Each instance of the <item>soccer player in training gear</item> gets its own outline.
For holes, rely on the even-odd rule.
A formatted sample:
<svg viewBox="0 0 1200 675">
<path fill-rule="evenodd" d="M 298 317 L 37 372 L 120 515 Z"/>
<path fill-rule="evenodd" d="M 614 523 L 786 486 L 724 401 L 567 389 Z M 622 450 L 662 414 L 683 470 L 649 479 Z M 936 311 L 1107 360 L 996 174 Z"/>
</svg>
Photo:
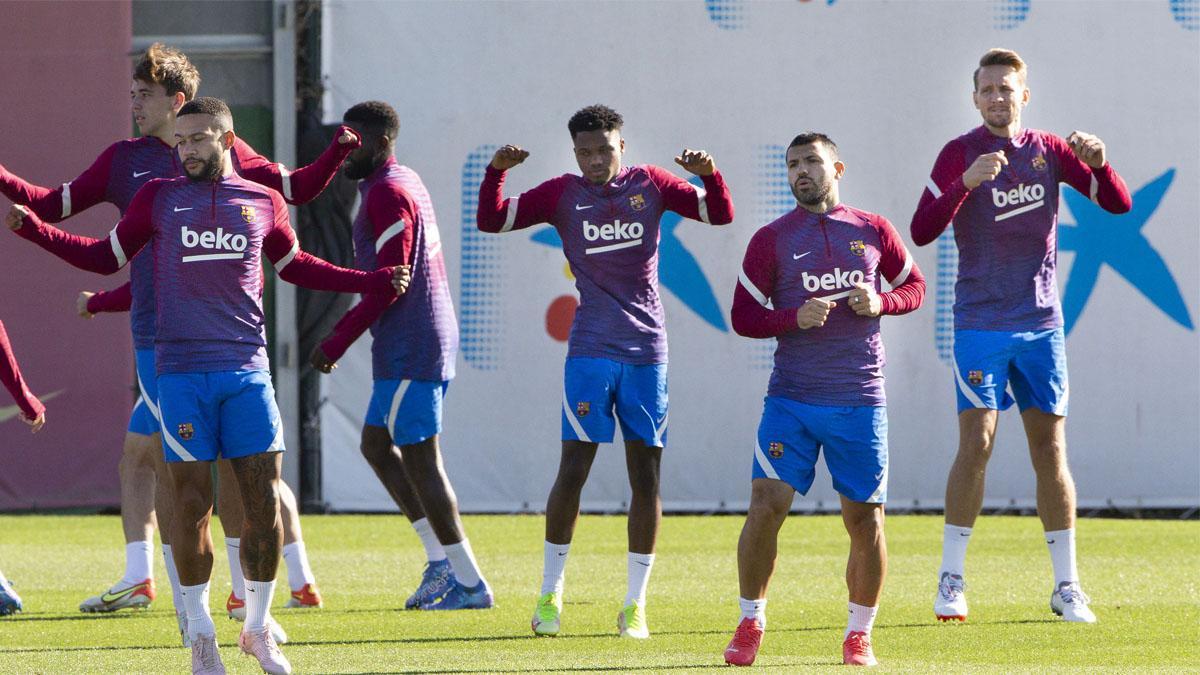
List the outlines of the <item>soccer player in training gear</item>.
<svg viewBox="0 0 1200 675">
<path fill-rule="evenodd" d="M 567 123 L 581 175 L 565 174 L 547 181 L 515 198 L 503 199 L 505 172 L 523 162 L 530 153 L 510 144 L 497 150 L 481 184 L 477 220 L 480 231 L 507 232 L 549 222 L 557 229 L 581 298 L 569 339 L 562 410 L 562 449 L 558 474 L 547 503 L 543 584 L 531 625 L 537 635 L 553 635 L 559 632 L 564 566 L 578 516 L 580 495 L 600 442 L 613 442 L 616 423 L 620 421 L 632 494 L 629 512 L 628 592 L 617 622 L 622 637 L 648 638 L 645 610 L 645 597 L 661 513 L 659 467 L 667 435 L 667 342 L 663 310 L 658 290 L 658 251 L 660 218 L 665 211 L 718 226 L 732 222 L 734 210 L 729 192 L 709 153 L 685 149 L 674 161 L 690 173 L 699 176 L 704 187 L 697 187 L 654 165 L 623 167 L 622 117 L 609 107 L 594 104 L 579 111 Z"/>
<path fill-rule="evenodd" d="M 3 322 L 0 320 L 0 381 L 16 401 L 20 419 L 30 426 L 32 433 L 37 433 L 44 426 L 46 419 L 44 405 L 29 389 L 22 375 L 9 341 Z M 23 604 L 21 599 L 5 576 L 0 571 L 0 617 L 23 611 Z"/>
<path fill-rule="evenodd" d="M 938 157 L 911 223 L 912 238 L 917 245 L 933 243 L 952 222 L 959 258 L 954 310 L 954 370 L 959 418 L 959 447 L 947 481 L 942 559 L 933 609 L 939 621 L 967 619 L 964 577 L 966 548 L 983 500 L 986 466 L 993 447 L 999 411 L 1018 403 L 1037 480 L 1037 504 L 1052 562 L 1055 585 L 1050 607 L 1069 621 L 1096 621 L 1080 588 L 1075 555 L 1075 489 L 1066 458 L 1065 424 L 1069 395 L 1062 313 L 1056 283 L 1056 231 L 1060 182 L 1065 182 L 1111 213 L 1125 213 L 1133 206 L 1125 183 L 1107 161 L 1105 144 L 1098 137 L 1076 130 L 1066 140 L 1048 132 L 1021 128 L 1021 114 L 1030 97 L 1024 63 L 1015 52 L 996 48 L 984 54 L 974 75 L 973 99 L 984 124 L 947 143 Z"/>
<path fill-rule="evenodd" d="M 797 492 L 806 494 L 814 480 L 816 462 L 821 451 L 840 497 L 843 521 L 851 541 L 846 573 L 849 596 L 849 621 L 843 636 L 843 663 L 854 665 L 875 665 L 870 636 L 886 572 L 884 517 L 888 472 L 887 421 L 883 371 L 885 360 L 879 317 L 914 312 L 923 300 L 926 281 L 887 218 L 839 203 L 839 182 L 845 171 L 834 142 L 822 133 L 805 133 L 794 138 L 786 152 L 788 181 L 799 206 L 756 232 L 746 252 L 731 312 L 734 331 L 746 337 L 779 340 L 754 452 L 751 504 L 737 547 L 742 620 L 725 652 L 726 663 L 749 666 L 755 659 L 766 624 L 766 595 L 777 557 L 777 537 Z M 885 280 L 893 290 L 882 292 Z"/>
<path fill-rule="evenodd" d="M 86 318 L 98 312 L 129 311 L 141 394 L 130 420 L 119 467 L 122 492 L 122 518 L 126 541 L 126 567 L 124 577 L 107 590 L 80 603 L 81 612 L 105 612 L 146 606 L 155 598 L 151 545 L 156 518 L 162 530 L 163 551 L 181 625 L 184 620 L 170 549 L 170 516 L 169 483 L 161 457 L 153 346 L 155 318 L 151 260 L 146 255 L 131 262 L 130 282 L 111 292 L 81 294 L 79 311 Z M 0 166 L 0 192 L 16 203 L 25 205 L 47 222 L 58 222 L 105 201 L 124 213 L 137 190 L 151 179 L 182 176 L 182 168 L 174 149 L 174 128 L 177 110 L 196 95 L 201 76 L 184 53 L 157 43 L 142 53 L 132 73 L 131 112 L 141 137 L 111 144 L 82 175 L 54 190 L 33 185 Z M 318 196 L 333 176 L 343 159 L 357 144 L 357 139 L 345 129 L 317 161 L 294 172 L 268 161 L 239 139 L 233 149 L 235 168 L 242 176 L 282 192 L 290 203 L 304 203 Z M 281 484 L 281 499 L 284 506 L 285 538 L 289 578 L 300 576 L 308 569 L 294 496 L 287 484 Z M 241 508 L 236 488 L 221 491 L 220 509 L 233 561 L 236 557 Z M 231 565 L 235 594 L 242 587 L 240 571 Z M 230 479 L 227 468 L 220 473 Z"/>
<path fill-rule="evenodd" d="M 211 461 L 229 458 L 244 506 L 240 560 L 247 581 L 246 619 L 238 642 L 244 652 L 253 654 L 267 673 L 287 673 L 291 669 L 268 629 L 267 619 L 282 542 L 278 496 L 283 433 L 268 370 L 262 292 L 262 257 L 264 253 L 284 280 L 314 289 L 347 292 L 402 291 L 407 285 L 407 268 L 383 269 L 370 274 L 335 267 L 300 250 L 288 220 L 286 204 L 280 193 L 236 175 L 231 154 L 235 141 L 229 108 L 219 99 L 199 98 L 181 107 L 174 132 L 186 177 L 152 181 L 138 191 L 124 216 L 105 240 L 73 236 L 44 223 L 17 205 L 6 218 L 9 227 L 77 267 L 111 275 L 151 243 L 156 306 L 155 352 L 164 450 L 173 484 L 174 512 L 173 555 L 180 577 L 195 671 L 218 670 L 214 624 L 209 613 L 208 588 L 213 556 L 209 525 L 213 500 Z"/>
<path fill-rule="evenodd" d="M 360 206 L 353 224 L 355 267 L 365 271 L 404 263 L 412 267 L 412 283 L 402 298 L 389 293 L 370 294 L 348 311 L 310 356 L 314 369 L 329 374 L 346 350 L 369 327 L 374 339 L 372 345 L 373 392 L 362 431 L 361 449 L 365 458 L 419 534 L 430 529 L 436 536 L 426 546 L 429 560 L 418 590 L 404 603 L 407 609 L 481 609 L 493 607 L 493 596 L 478 567 L 458 513 L 456 495 L 444 471 L 439 448 L 443 398 L 454 372 L 458 343 L 458 331 L 446 273 L 439 230 L 430 197 L 418 174 L 393 156 L 400 121 L 393 107 L 381 101 L 365 101 L 348 109 L 342 120 L 363 139 L 363 145 L 348 157 L 343 170 L 348 178 L 359 181 Z"/>
</svg>

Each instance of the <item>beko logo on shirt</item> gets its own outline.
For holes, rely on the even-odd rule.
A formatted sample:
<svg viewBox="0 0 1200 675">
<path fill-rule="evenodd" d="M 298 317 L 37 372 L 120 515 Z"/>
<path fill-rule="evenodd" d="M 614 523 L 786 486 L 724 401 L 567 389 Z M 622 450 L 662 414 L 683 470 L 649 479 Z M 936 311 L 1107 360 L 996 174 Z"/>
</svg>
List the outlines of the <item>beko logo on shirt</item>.
<svg viewBox="0 0 1200 675">
<path fill-rule="evenodd" d="M 801 279 L 805 290 L 812 292 L 820 290 L 831 290 L 852 288 L 865 282 L 865 273 L 861 270 L 842 270 L 836 266 L 833 271 L 825 274 L 816 275 L 803 272 Z"/>
<path fill-rule="evenodd" d="M 184 256 L 181 262 L 188 262 L 209 260 L 242 259 L 248 246 L 248 239 L 245 235 L 226 232 L 220 227 L 215 231 L 196 232 L 185 226 L 181 228 L 181 240 L 184 247 L 190 249 L 197 248 L 223 252 Z"/>
<path fill-rule="evenodd" d="M 997 215 L 994 220 L 998 221 L 1036 209 L 1044 204 L 1045 188 L 1039 182 L 1031 185 L 1021 184 L 1007 191 L 991 188 L 993 203 L 997 208 L 1004 208 L 1010 206 L 1018 206 L 1020 207 Z"/>
<path fill-rule="evenodd" d="M 645 227 L 639 222 L 625 223 L 618 219 L 614 222 L 597 225 L 591 224 L 588 220 L 584 220 L 582 224 L 584 237 L 589 242 L 603 241 L 608 242 L 619 242 L 585 249 L 585 253 L 590 254 L 606 252 L 641 245 Z"/>
</svg>

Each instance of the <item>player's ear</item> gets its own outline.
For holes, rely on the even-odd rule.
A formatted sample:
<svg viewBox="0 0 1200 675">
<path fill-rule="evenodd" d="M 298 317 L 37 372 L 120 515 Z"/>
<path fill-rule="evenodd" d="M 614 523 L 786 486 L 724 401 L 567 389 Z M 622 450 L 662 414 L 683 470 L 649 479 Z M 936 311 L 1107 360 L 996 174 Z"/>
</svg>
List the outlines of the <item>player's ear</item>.
<svg viewBox="0 0 1200 675">
<path fill-rule="evenodd" d="M 186 102 L 186 98 L 182 92 L 176 92 L 172 97 L 172 112 L 177 114 L 182 107 Z"/>
<path fill-rule="evenodd" d="M 839 160 L 834 162 L 833 166 L 835 170 L 835 174 L 834 175 L 835 179 L 840 179 L 843 175 L 845 171 L 846 167 L 844 163 Z"/>
<path fill-rule="evenodd" d="M 620 140 L 619 149 L 621 154 L 624 154 L 625 150 L 625 139 L 622 137 Z"/>
<path fill-rule="evenodd" d="M 1026 85 L 1023 90 L 1021 102 L 1022 106 L 1027 105 L 1030 99 L 1031 95 L 1030 89 Z"/>
<path fill-rule="evenodd" d="M 224 132 L 223 131 L 221 139 L 223 149 L 228 150 L 233 147 L 236 137 L 236 136 L 233 130 L 228 130 Z"/>
</svg>

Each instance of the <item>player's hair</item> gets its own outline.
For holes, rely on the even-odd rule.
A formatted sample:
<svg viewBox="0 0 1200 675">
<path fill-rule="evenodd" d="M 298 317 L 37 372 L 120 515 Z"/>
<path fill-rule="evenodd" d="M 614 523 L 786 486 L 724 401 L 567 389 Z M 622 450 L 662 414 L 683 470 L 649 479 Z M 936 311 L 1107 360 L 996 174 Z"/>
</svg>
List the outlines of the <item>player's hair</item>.
<svg viewBox="0 0 1200 675">
<path fill-rule="evenodd" d="M 1024 84 L 1027 72 L 1025 63 L 1015 51 L 1001 48 L 993 48 L 986 52 L 980 59 L 978 68 L 974 71 L 973 82 L 976 89 L 978 88 L 978 74 L 983 67 L 999 65 L 1013 67 Z"/>
<path fill-rule="evenodd" d="M 190 101 L 196 96 L 201 80 L 199 72 L 182 51 L 156 42 L 143 52 L 134 68 L 133 78 L 148 83 L 162 85 L 168 95 L 183 93 L 186 101 Z"/>
<path fill-rule="evenodd" d="M 393 141 L 397 138 L 400 126 L 400 120 L 394 108 L 386 102 L 371 100 L 356 104 L 347 110 L 343 116 L 343 121 L 360 124 L 367 133 L 374 135 L 383 135 Z"/>
<path fill-rule="evenodd" d="M 621 129 L 623 125 L 623 119 L 620 114 L 608 106 L 597 104 L 580 109 L 568 121 L 568 129 L 573 140 L 578 133 L 588 131 L 602 131 L 607 132 Z"/>
<path fill-rule="evenodd" d="M 217 122 L 217 126 L 222 132 L 234 129 L 231 110 L 223 100 L 212 97 L 198 97 L 187 103 L 178 111 L 177 118 L 194 114 L 200 114 L 213 116 Z"/>
<path fill-rule="evenodd" d="M 794 137 L 787 149 L 798 146 L 820 143 L 825 145 L 832 155 L 834 160 L 838 160 L 838 148 L 836 144 L 828 135 L 818 132 L 809 131 L 800 134 Z"/>
</svg>

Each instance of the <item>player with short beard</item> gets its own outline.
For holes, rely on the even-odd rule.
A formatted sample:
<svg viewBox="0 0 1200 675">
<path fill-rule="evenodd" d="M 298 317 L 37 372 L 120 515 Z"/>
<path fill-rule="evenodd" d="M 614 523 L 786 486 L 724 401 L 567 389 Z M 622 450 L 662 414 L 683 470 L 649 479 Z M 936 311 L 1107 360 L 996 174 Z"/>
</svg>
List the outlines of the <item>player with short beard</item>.
<svg viewBox="0 0 1200 675">
<path fill-rule="evenodd" d="M 536 635 L 559 634 L 565 562 L 579 512 L 580 496 L 600 442 L 612 442 L 617 422 L 621 423 L 630 486 L 628 577 L 627 596 L 616 621 L 621 637 L 648 638 L 645 597 L 661 514 L 659 471 L 667 434 L 667 345 L 664 314 L 658 291 L 659 221 L 666 210 L 716 226 L 733 222 L 734 208 L 728 190 L 709 153 L 685 149 L 674 161 L 703 181 L 699 188 L 654 165 L 623 168 L 622 116 L 607 106 L 593 105 L 578 111 L 567 123 L 581 175 L 563 174 L 516 197 L 504 200 L 502 190 L 506 171 L 522 163 L 530 154 L 517 146 L 505 145 L 495 153 L 480 187 L 477 226 L 483 232 L 509 232 L 548 222 L 557 229 L 580 295 L 580 303 L 572 326 L 564 375 L 561 458 L 556 481 L 547 503 L 543 583 L 531 625 Z"/>
<path fill-rule="evenodd" d="M 887 418 L 883 371 L 885 360 L 879 317 L 916 311 L 924 298 L 925 280 L 893 226 L 884 217 L 841 204 L 838 183 L 846 170 L 833 141 L 823 133 L 797 135 L 786 150 L 788 179 L 799 207 L 757 231 L 747 248 L 731 312 L 733 329 L 741 336 L 779 340 L 754 450 L 751 503 L 738 545 L 741 621 L 723 656 L 728 664 L 747 666 L 754 662 L 766 627 L 766 592 L 775 567 L 778 534 L 797 492 L 805 495 L 813 484 L 818 456 L 822 452 L 840 498 L 842 518 L 851 541 L 846 571 L 849 617 L 843 637 L 843 664 L 876 665 L 870 638 L 886 572 L 887 554 L 883 528 L 888 472 Z M 893 288 L 881 293 L 883 280 Z"/>
<path fill-rule="evenodd" d="M 975 72 L 972 97 L 984 123 L 943 146 L 910 224 L 916 245 L 933 243 L 952 222 L 959 257 L 954 310 L 954 367 L 959 418 L 959 447 L 947 480 L 942 560 L 933 607 L 939 621 L 967 619 L 964 575 L 966 548 L 983 500 L 986 467 L 993 448 L 999 411 L 1018 403 L 1037 480 L 1037 507 L 1051 556 L 1054 579 L 1050 607 L 1065 620 L 1092 623 L 1096 619 L 1080 586 L 1075 558 L 1075 488 L 1066 459 L 1065 421 L 1069 395 L 1062 313 L 1056 282 L 1059 182 L 1066 182 L 1110 213 L 1124 213 L 1131 209 L 1131 198 L 1124 182 L 1108 162 L 1104 143 L 1094 135 L 1077 131 L 1066 138 L 1021 126 L 1021 112 L 1030 99 L 1025 62 L 1013 50 L 993 49 L 983 55 Z"/>
<path fill-rule="evenodd" d="M 393 107 L 381 101 L 367 101 L 350 107 L 342 118 L 364 141 L 346 160 L 343 173 L 358 182 L 361 203 L 353 225 L 355 267 L 365 271 L 398 264 L 412 264 L 412 285 L 401 299 L 392 294 L 371 294 L 347 312 L 311 355 L 311 365 L 321 373 L 330 373 L 352 343 L 369 328 L 373 336 L 372 349 L 373 392 L 362 431 L 361 452 L 420 537 L 428 559 L 419 587 L 405 603 L 405 609 L 485 609 L 494 606 L 493 593 L 480 572 L 458 512 L 456 496 L 442 465 L 439 443 L 444 395 L 453 376 L 458 345 L 458 329 L 447 278 L 439 229 L 429 194 L 416 171 L 398 162 L 394 154 L 400 123 Z"/>
<path fill-rule="evenodd" d="M 164 558 L 175 601 L 181 636 L 187 633 L 170 546 L 170 505 L 160 437 L 153 347 L 155 319 L 151 259 L 143 255 L 131 261 L 130 282 L 109 292 L 80 294 L 78 313 L 87 319 L 100 312 L 129 311 L 141 397 L 132 411 L 119 468 L 121 479 L 121 511 L 126 543 L 126 566 L 124 576 L 103 593 L 88 598 L 79 605 L 82 612 L 107 612 L 148 606 L 155 596 L 151 547 L 156 520 L 161 529 Z M 195 97 L 201 80 L 198 71 L 183 52 L 157 43 L 144 50 L 134 68 L 130 93 L 131 113 L 142 137 L 113 143 L 80 176 L 54 189 L 33 185 L 0 166 L 0 192 L 18 204 L 26 205 L 46 222 L 59 222 L 104 201 L 114 205 L 123 215 L 137 190 L 152 179 L 181 176 L 174 136 L 176 115 L 181 106 Z M 328 149 L 312 164 L 292 172 L 260 156 L 239 138 L 232 149 L 235 169 L 245 178 L 281 191 L 289 203 L 302 204 L 316 198 L 332 178 L 344 157 L 359 144 L 356 136 L 343 128 Z M 295 496 L 285 483 L 281 486 L 285 531 L 285 556 L 293 593 L 288 606 L 318 606 L 322 603 L 306 557 Z M 219 462 L 219 473 L 230 487 L 220 492 L 220 512 L 224 526 L 233 587 L 226 605 L 231 616 L 244 617 L 244 586 L 238 560 L 241 505 L 227 462 Z M 275 624 L 276 638 L 286 642 L 286 634 Z"/>
<path fill-rule="evenodd" d="M 318 290 L 349 292 L 403 291 L 409 281 L 406 268 L 383 269 L 370 274 L 334 267 L 299 250 L 282 195 L 236 175 L 231 152 L 236 140 L 228 107 L 216 98 L 197 98 L 180 108 L 175 130 L 178 151 L 187 177 L 152 181 L 136 193 L 124 216 L 106 240 L 72 236 L 44 223 L 21 206 L 14 206 L 7 219 L 8 227 L 79 268 L 111 275 L 150 242 L 156 298 L 155 356 L 164 444 L 173 486 L 174 514 L 173 551 L 187 611 L 193 673 L 223 673 L 207 597 L 213 556 L 209 526 L 213 497 L 211 461 L 228 458 L 245 508 L 240 555 L 247 582 L 246 617 L 238 644 L 269 673 L 289 673 L 291 668 L 266 625 L 283 538 L 278 496 L 284 435 L 269 375 L 262 295 L 262 255 L 266 254 L 284 280 Z M 214 160 L 221 169 L 215 180 L 208 178 Z"/>
</svg>

